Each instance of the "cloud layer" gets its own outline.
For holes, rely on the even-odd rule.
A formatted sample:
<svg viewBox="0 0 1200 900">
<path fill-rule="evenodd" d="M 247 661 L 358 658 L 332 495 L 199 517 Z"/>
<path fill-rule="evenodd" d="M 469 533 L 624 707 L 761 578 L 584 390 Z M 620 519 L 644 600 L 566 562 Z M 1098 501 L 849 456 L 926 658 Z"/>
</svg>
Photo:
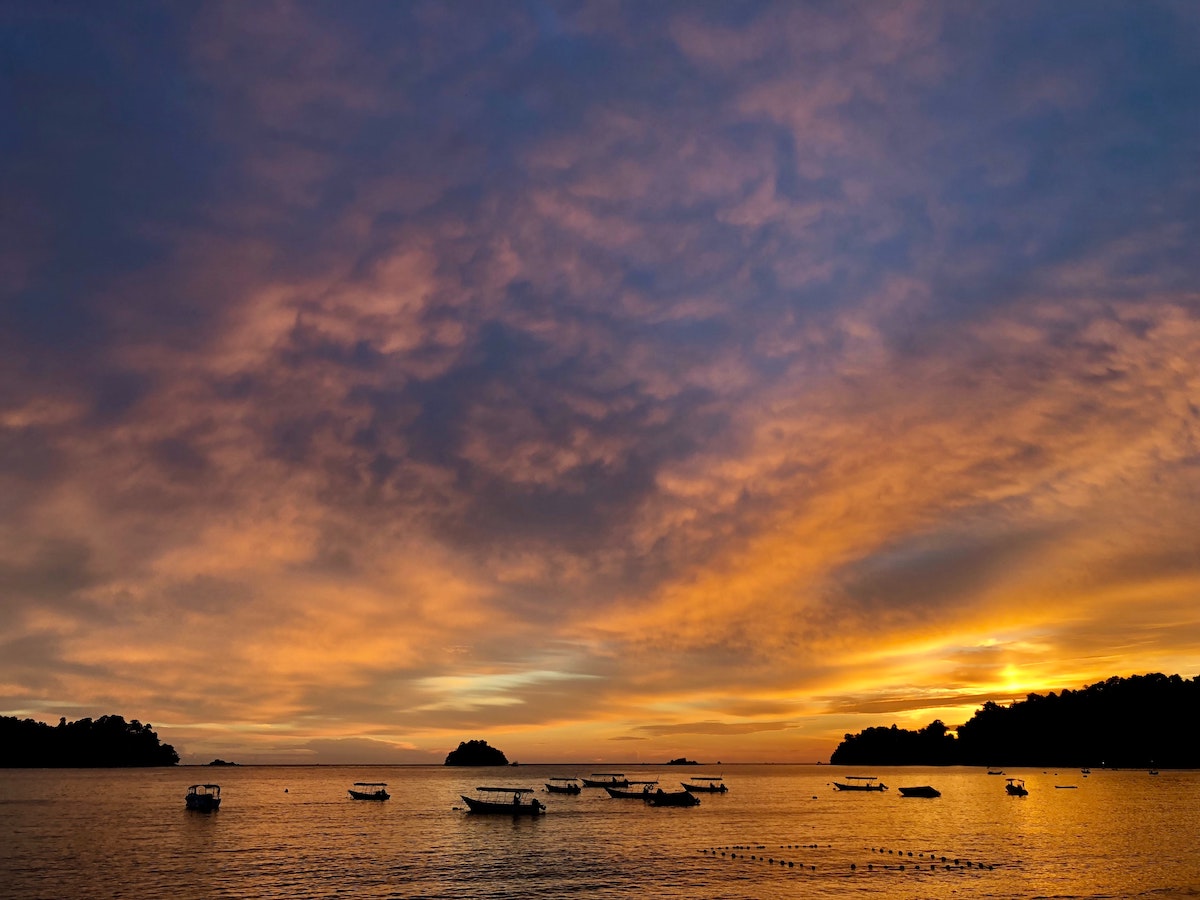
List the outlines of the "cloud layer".
<svg viewBox="0 0 1200 900">
<path fill-rule="evenodd" d="M 977 704 L 1141 671 L 1195 674 L 1200 663 L 1200 297 L 1195 259 L 1200 21 L 1183 6 L 899 4 L 844 9 L 822 5 L 423 4 L 357 9 L 306 3 L 117 9 L 19 4 L 2 12 L 5 105 L 0 256 L 0 712 L 45 718 L 116 713 L 149 721 L 190 760 L 437 761 L 460 740 L 482 736 L 522 759 L 825 759 L 843 733 L 876 724 L 965 721 Z"/>
</svg>

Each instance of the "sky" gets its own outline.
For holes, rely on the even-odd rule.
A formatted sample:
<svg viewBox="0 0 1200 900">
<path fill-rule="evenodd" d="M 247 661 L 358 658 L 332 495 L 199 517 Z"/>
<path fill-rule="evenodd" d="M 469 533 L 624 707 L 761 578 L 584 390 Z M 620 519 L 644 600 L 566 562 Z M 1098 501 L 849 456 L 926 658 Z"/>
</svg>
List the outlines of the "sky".
<svg viewBox="0 0 1200 900">
<path fill-rule="evenodd" d="M 825 762 L 845 734 L 876 726 L 965 723 L 980 706 L 1138 673 L 1200 675 L 1200 6 L 1186 2 L 739 2 L 7 2 L 0 5 L 0 714 L 53 722 L 114 714 L 148 723 L 190 763 L 439 763 L 461 740 L 484 739 L 518 761 Z"/>
</svg>

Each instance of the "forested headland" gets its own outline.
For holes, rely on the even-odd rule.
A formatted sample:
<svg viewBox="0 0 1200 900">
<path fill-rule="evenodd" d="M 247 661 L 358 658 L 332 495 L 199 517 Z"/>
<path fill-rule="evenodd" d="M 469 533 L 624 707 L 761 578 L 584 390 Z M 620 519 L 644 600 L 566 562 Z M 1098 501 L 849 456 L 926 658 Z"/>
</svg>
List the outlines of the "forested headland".
<svg viewBox="0 0 1200 900">
<path fill-rule="evenodd" d="M 30 719 L 0 716 L 0 767 L 125 767 L 170 766 L 178 764 L 180 756 L 171 745 L 161 743 L 150 725 L 135 720 L 128 722 L 119 715 L 107 715 L 97 719 L 85 718 L 71 723 L 62 717 L 56 727 Z"/>
<path fill-rule="evenodd" d="M 854 735 L 848 733 L 831 756 L 831 764 L 864 765 L 943 765 L 1060 767 L 1077 766 L 1188 768 L 1200 767 L 1200 745 L 1190 736 L 1200 709 L 1200 675 L 1190 680 L 1156 673 L 1112 678 L 1076 691 L 1066 690 L 1045 695 L 1031 694 L 1006 706 L 988 701 L 967 722 L 952 729 L 937 719 L 918 731 L 874 726 Z"/>
</svg>

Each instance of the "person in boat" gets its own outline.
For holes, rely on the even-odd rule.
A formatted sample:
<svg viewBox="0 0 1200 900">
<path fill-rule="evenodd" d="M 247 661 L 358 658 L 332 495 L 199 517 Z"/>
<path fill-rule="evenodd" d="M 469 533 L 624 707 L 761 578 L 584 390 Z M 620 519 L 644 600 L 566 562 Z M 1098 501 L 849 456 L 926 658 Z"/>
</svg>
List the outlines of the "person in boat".
<svg viewBox="0 0 1200 900">
<path fill-rule="evenodd" d="M 513 803 L 514 807 L 518 807 L 520 804 L 520 794 L 514 794 Z"/>
</svg>

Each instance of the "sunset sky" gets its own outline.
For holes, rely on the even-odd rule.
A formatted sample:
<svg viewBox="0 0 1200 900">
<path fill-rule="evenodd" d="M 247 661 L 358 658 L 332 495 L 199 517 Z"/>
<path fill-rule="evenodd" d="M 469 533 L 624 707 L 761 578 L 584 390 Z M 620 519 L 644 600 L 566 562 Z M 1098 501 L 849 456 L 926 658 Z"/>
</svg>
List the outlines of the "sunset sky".
<svg viewBox="0 0 1200 900">
<path fill-rule="evenodd" d="M 966 722 L 978 706 L 1145 672 L 1200 675 L 1200 5 L 1184 2 L 755 2 L 17 3 L 0 5 L 0 711 L 49 722 L 115 713 L 147 722 L 189 762 L 440 762 L 459 741 L 480 737 L 522 761 L 826 761 L 843 734 L 874 726 Z"/>
</svg>

